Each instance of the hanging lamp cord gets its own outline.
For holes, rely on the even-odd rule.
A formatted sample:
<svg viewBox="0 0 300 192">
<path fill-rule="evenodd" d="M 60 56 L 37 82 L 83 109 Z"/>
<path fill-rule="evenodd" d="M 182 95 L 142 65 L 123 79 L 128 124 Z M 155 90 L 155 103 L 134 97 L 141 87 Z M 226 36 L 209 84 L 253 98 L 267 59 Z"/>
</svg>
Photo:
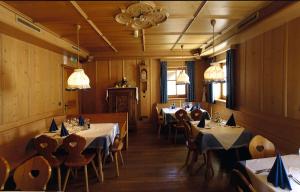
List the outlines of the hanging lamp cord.
<svg viewBox="0 0 300 192">
<path fill-rule="evenodd" d="M 79 31 L 81 27 L 80 25 L 77 25 L 77 62 L 78 68 L 80 68 L 79 61 L 79 48 L 80 44 L 79 43 Z"/>
</svg>

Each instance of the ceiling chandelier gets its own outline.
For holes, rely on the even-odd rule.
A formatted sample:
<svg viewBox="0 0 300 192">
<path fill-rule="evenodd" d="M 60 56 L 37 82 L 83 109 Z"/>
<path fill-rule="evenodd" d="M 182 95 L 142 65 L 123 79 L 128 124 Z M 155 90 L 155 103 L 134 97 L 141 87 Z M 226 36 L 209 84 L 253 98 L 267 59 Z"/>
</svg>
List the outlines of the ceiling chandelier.
<svg viewBox="0 0 300 192">
<path fill-rule="evenodd" d="M 146 29 L 151 27 L 156 26 L 161 23 L 166 21 L 169 15 L 164 9 L 155 7 L 154 3 L 150 1 L 140 1 L 140 2 L 132 4 L 125 9 L 121 9 L 121 13 L 117 14 L 115 17 L 115 19 L 118 23 L 123 24 L 128 26 L 129 25 L 133 28 L 137 30 L 142 29 Z"/>
<path fill-rule="evenodd" d="M 190 84 L 189 77 L 186 73 L 184 69 L 183 69 L 179 74 L 177 78 L 176 83 L 177 85 L 184 84 Z M 182 54 L 183 56 L 183 45 L 181 45 Z"/>
<path fill-rule="evenodd" d="M 79 31 L 81 27 L 80 25 L 77 25 L 77 62 L 77 67 L 74 71 L 69 77 L 67 82 L 68 84 L 67 90 L 72 90 L 85 89 L 90 88 L 90 81 L 87 75 L 85 74 L 83 69 L 81 67 L 80 69 L 79 54 Z"/>
<path fill-rule="evenodd" d="M 204 80 L 207 82 L 224 82 L 225 80 L 224 72 L 219 63 L 215 63 L 214 60 L 214 54 L 215 50 L 214 43 L 214 35 L 215 37 L 214 31 L 214 27 L 216 23 L 216 21 L 217 20 L 213 19 L 211 20 L 211 24 L 213 28 L 213 43 L 212 41 L 213 50 L 212 59 L 213 57 L 211 64 L 210 64 L 211 66 L 205 70 L 204 75 Z"/>
</svg>

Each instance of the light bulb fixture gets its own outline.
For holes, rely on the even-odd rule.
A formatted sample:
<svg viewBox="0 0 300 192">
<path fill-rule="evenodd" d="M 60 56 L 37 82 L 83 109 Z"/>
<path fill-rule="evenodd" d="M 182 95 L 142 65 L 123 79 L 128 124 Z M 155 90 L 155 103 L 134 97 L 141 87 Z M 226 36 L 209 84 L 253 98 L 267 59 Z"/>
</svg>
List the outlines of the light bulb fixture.
<svg viewBox="0 0 300 192">
<path fill-rule="evenodd" d="M 71 90 L 86 89 L 90 88 L 90 81 L 88 77 L 84 72 L 84 70 L 80 68 L 79 53 L 79 31 L 81 27 L 80 25 L 77 25 L 77 67 L 74 71 L 69 77 L 67 82 L 68 84 L 67 90 Z"/>
<path fill-rule="evenodd" d="M 183 68 L 182 70 L 179 74 L 177 78 L 176 83 L 177 85 L 184 84 L 190 84 L 189 77 L 185 72 Z M 181 45 L 182 55 L 182 59 L 183 57 L 183 45 Z"/>
<path fill-rule="evenodd" d="M 224 82 L 225 80 L 225 76 L 223 70 L 220 65 L 219 63 L 215 63 L 214 60 L 215 47 L 214 46 L 214 40 L 215 36 L 214 29 L 216 22 L 216 20 L 212 18 L 211 23 L 213 30 L 213 40 L 212 42 L 213 50 L 211 66 L 205 70 L 204 75 L 204 81 L 209 82 Z"/>
</svg>

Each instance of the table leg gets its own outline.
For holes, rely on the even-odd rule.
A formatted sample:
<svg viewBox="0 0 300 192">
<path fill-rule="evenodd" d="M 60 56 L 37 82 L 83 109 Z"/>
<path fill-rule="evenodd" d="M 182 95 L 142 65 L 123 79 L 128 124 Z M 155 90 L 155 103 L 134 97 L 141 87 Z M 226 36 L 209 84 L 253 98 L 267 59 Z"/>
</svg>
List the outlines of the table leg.
<svg viewBox="0 0 300 192">
<path fill-rule="evenodd" d="M 98 165 L 99 169 L 99 174 L 101 177 L 101 182 L 105 181 L 104 180 L 104 176 L 102 166 L 101 150 L 99 147 L 98 152 L 98 159 L 99 167 Z"/>
</svg>

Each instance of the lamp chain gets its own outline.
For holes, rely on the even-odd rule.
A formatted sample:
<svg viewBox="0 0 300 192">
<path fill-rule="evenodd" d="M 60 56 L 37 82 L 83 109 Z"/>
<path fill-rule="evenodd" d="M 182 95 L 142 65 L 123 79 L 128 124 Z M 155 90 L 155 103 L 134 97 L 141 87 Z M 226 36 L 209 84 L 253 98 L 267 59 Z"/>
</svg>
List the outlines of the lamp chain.
<svg viewBox="0 0 300 192">
<path fill-rule="evenodd" d="M 78 68 L 80 68 L 79 61 L 79 48 L 80 44 L 79 43 L 79 31 L 81 27 L 80 25 L 77 25 L 77 62 Z"/>
</svg>

